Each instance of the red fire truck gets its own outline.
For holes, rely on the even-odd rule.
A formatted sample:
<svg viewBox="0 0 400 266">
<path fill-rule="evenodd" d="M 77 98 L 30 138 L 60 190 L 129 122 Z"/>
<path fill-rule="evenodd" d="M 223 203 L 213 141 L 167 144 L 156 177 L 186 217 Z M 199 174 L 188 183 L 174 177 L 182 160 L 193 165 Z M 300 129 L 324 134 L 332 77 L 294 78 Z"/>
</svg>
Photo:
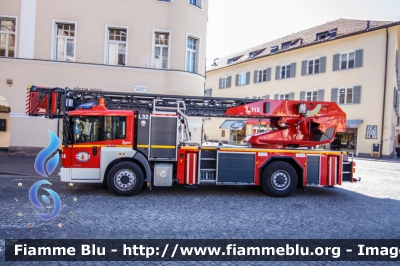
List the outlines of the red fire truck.
<svg viewBox="0 0 400 266">
<path fill-rule="evenodd" d="M 190 185 L 212 184 L 217 185 L 248 185 L 261 186 L 264 192 L 272 196 L 281 197 L 290 195 L 296 188 L 308 185 L 329 186 L 341 185 L 343 181 L 353 182 L 354 163 L 345 152 L 311 149 L 318 145 L 330 143 L 337 132 L 346 130 L 346 115 L 335 102 L 316 102 L 285 100 L 265 100 L 166 95 L 134 94 L 136 93 L 79 91 L 66 88 L 48 88 L 29 85 L 27 92 L 27 115 L 63 119 L 63 136 L 61 181 L 81 183 L 105 183 L 114 194 L 124 196 L 137 194 L 146 184 L 148 188 L 175 184 Z M 227 147 L 222 146 L 212 147 L 203 146 L 192 142 L 188 124 L 188 116 L 215 117 L 253 118 L 267 120 L 271 131 L 252 135 L 248 140 L 247 146 Z"/>
</svg>

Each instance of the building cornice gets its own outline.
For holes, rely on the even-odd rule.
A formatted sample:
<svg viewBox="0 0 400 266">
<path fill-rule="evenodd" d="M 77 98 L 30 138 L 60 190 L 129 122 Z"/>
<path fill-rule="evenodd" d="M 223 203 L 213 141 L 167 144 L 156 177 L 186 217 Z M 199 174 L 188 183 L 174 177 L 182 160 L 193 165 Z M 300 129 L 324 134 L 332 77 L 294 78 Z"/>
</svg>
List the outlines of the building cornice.
<svg viewBox="0 0 400 266">
<path fill-rule="evenodd" d="M 109 65 L 88 63 L 74 62 L 67 62 L 47 60 L 34 59 L 14 58 L 9 58 L 1 57 L 0 62 L 23 63 L 31 64 L 52 65 L 81 68 L 92 68 L 112 70 L 123 71 L 138 72 L 142 72 L 156 74 L 164 74 L 181 75 L 194 77 L 205 81 L 205 76 L 201 75 L 202 74 L 193 73 L 181 70 L 167 69 L 157 69 L 140 67 L 124 66 L 113 66 Z"/>
</svg>

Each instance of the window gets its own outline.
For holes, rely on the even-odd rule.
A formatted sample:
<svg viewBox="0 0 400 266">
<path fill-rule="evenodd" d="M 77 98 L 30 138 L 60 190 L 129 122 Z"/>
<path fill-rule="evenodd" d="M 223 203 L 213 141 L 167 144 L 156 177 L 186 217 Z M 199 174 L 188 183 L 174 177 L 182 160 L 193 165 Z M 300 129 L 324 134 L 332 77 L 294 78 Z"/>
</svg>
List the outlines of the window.
<svg viewBox="0 0 400 266">
<path fill-rule="evenodd" d="M 264 51 L 266 49 L 262 49 L 252 52 L 249 53 L 249 58 L 254 58 L 255 57 Z"/>
<path fill-rule="evenodd" d="M 241 86 L 249 84 L 250 74 L 250 72 L 245 72 L 247 73 L 241 73 L 237 75 L 236 76 L 236 86 Z"/>
<path fill-rule="evenodd" d="M 126 117 L 120 116 L 105 116 L 104 119 L 105 126 L 104 139 L 108 140 L 125 139 L 126 137 Z"/>
<path fill-rule="evenodd" d="M 290 76 L 290 65 L 283 65 L 285 66 L 281 66 L 281 79 L 289 78 Z"/>
<path fill-rule="evenodd" d="M 307 92 L 306 93 L 306 100 L 309 101 L 317 101 L 318 99 L 318 91 L 309 91 Z"/>
<path fill-rule="evenodd" d="M 269 81 L 271 80 L 271 68 L 267 68 L 265 69 L 255 70 L 254 73 L 254 83 L 259 83 Z"/>
<path fill-rule="evenodd" d="M 15 44 L 16 28 L 16 24 L 15 19 L 9 18 L 0 18 L 0 57 L 15 57 Z"/>
<path fill-rule="evenodd" d="M 301 74 L 303 76 L 317 74 L 326 72 L 326 56 L 322 56 L 322 57 L 311 59 L 306 60 L 302 61 Z"/>
<path fill-rule="evenodd" d="M 343 70 L 357 68 L 362 67 L 363 63 L 363 49 L 357 49 L 359 50 L 348 51 L 336 54 L 333 55 L 333 71 Z"/>
<path fill-rule="evenodd" d="M 219 83 L 219 89 L 230 88 L 231 86 L 231 76 L 228 77 L 220 78 Z"/>
<path fill-rule="evenodd" d="M 69 137 L 69 139 L 72 143 L 93 142 L 101 141 L 105 140 L 126 139 L 126 117 L 114 116 L 98 117 L 100 116 L 81 116 L 79 117 L 72 117 L 71 122 L 70 129 L 72 133 Z"/>
<path fill-rule="evenodd" d="M 296 63 L 287 64 L 285 63 L 286 64 L 276 66 L 275 77 L 276 80 L 282 79 L 291 78 L 296 76 Z"/>
<path fill-rule="evenodd" d="M 347 69 L 354 68 L 355 66 L 355 52 L 351 52 L 349 53 L 345 53 L 341 54 L 340 59 L 340 69 Z"/>
<path fill-rule="evenodd" d="M 186 71 L 194 73 L 197 72 L 196 65 L 196 59 L 197 43 L 198 43 L 196 39 L 189 37 L 188 38 L 187 42 L 186 61 Z"/>
<path fill-rule="evenodd" d="M 283 43 L 282 46 L 282 50 L 288 49 L 291 45 L 291 42 L 285 42 L 287 43 Z"/>
<path fill-rule="evenodd" d="M 55 59 L 58 61 L 64 61 L 71 62 L 75 61 L 75 29 L 76 25 L 74 24 L 70 24 L 56 23 L 56 55 Z"/>
<path fill-rule="evenodd" d="M 353 103 L 353 88 L 351 87 L 347 88 L 340 88 L 339 91 L 339 104 L 349 104 Z"/>
<path fill-rule="evenodd" d="M 301 91 L 300 94 L 300 100 L 313 101 L 324 101 L 324 89 L 318 89 L 320 90 L 305 91 Z"/>
<path fill-rule="evenodd" d="M 241 55 L 230 59 L 228 59 L 227 64 L 231 64 L 241 58 L 243 55 Z"/>
<path fill-rule="evenodd" d="M 271 53 L 276 53 L 278 50 L 278 46 L 274 46 L 272 47 L 271 48 L 271 52 L 269 53 L 273 54 Z"/>
<path fill-rule="evenodd" d="M 317 42 L 318 40 L 322 40 L 326 39 L 329 35 L 329 32 L 327 31 L 325 32 L 324 32 L 316 34 L 316 38 Z"/>
<path fill-rule="evenodd" d="M 157 0 L 155 1 L 164 2 L 171 2 L 171 0 Z"/>
<path fill-rule="evenodd" d="M 111 65 L 119 65 L 126 66 L 126 59 L 127 37 L 127 29 L 122 29 L 108 28 L 108 64 Z"/>
<path fill-rule="evenodd" d="M 279 95 L 278 99 L 281 100 L 289 100 L 289 94 L 288 93 L 286 94 L 279 94 Z"/>
<path fill-rule="evenodd" d="M 357 104 L 361 103 L 361 86 L 348 86 L 344 87 L 338 88 L 333 88 L 332 91 L 331 96 L 331 100 L 332 102 L 336 102 L 339 104 Z"/>
<path fill-rule="evenodd" d="M 327 31 L 319 33 L 316 34 L 316 41 L 322 41 L 328 39 L 335 38 L 336 36 L 337 29 L 333 29 L 335 30 Z"/>
<path fill-rule="evenodd" d="M 189 4 L 195 6 L 199 8 L 202 8 L 202 0 L 189 0 Z"/>
<path fill-rule="evenodd" d="M 257 82 L 265 82 L 267 77 L 267 70 L 265 69 L 263 70 L 259 70 L 258 73 L 257 78 Z"/>
<path fill-rule="evenodd" d="M 253 99 L 259 99 L 264 100 L 265 99 L 269 99 L 269 95 L 263 95 L 259 96 L 254 96 Z"/>
<path fill-rule="evenodd" d="M 212 89 L 210 88 L 211 89 L 206 89 L 204 95 L 206 97 L 212 97 Z"/>
<path fill-rule="evenodd" d="M 320 71 L 320 59 L 316 59 L 314 60 L 309 60 L 308 63 L 307 73 L 308 75 L 315 74 L 319 73 Z"/>
<path fill-rule="evenodd" d="M 294 93 L 292 92 L 290 93 L 284 93 L 278 94 L 274 94 L 274 100 L 293 100 L 294 98 Z"/>
<path fill-rule="evenodd" d="M 162 69 L 168 69 L 169 67 L 169 33 L 163 32 L 155 32 L 155 36 L 154 59 L 154 63 L 153 67 L 155 68 Z"/>
</svg>

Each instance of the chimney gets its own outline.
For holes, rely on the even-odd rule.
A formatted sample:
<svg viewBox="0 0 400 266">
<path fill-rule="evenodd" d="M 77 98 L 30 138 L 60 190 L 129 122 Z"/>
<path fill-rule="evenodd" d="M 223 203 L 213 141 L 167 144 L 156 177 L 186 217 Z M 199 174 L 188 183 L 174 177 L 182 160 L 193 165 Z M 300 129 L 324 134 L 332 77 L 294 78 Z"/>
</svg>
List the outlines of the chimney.
<svg viewBox="0 0 400 266">
<path fill-rule="evenodd" d="M 370 29 L 370 20 L 367 21 L 367 26 L 365 30 L 366 30 L 366 31 Z"/>
</svg>

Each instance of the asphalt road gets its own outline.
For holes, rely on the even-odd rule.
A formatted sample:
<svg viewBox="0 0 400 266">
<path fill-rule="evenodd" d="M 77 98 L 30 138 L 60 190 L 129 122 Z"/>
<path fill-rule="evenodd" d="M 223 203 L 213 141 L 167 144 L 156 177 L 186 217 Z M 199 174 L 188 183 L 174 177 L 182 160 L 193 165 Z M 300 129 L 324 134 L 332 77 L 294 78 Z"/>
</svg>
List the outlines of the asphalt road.
<svg viewBox="0 0 400 266">
<path fill-rule="evenodd" d="M 165 188 L 154 188 L 152 192 L 145 190 L 135 197 L 116 197 L 103 185 L 73 184 L 61 183 L 55 175 L 46 179 L 53 183 L 50 187 L 60 195 L 63 206 L 59 216 L 48 222 L 44 222 L 35 214 L 35 210 L 29 199 L 28 192 L 33 183 L 43 179 L 33 171 L 34 157 L 25 157 L 0 155 L 0 264 L 13 265 L 64 265 L 69 264 L 64 262 L 26 262 L 20 263 L 4 262 L 4 239 L 16 238 L 75 239 L 229 239 L 400 239 L 400 160 L 357 160 L 357 177 L 361 177 L 361 183 L 349 183 L 333 188 L 307 187 L 305 191 L 297 190 L 292 196 L 285 198 L 273 198 L 266 195 L 257 187 L 200 186 L 196 188 L 187 188 L 180 186 Z M 319 265 L 365 265 L 365 262 L 320 262 L 192 262 L 193 265 Z M 103 265 L 137 265 L 129 262 L 111 262 Z M 162 262 L 163 265 L 185 265 L 189 262 Z M 397 264 L 394 262 L 370 262 L 369 264 L 381 265 Z M 155 265 L 160 263 L 145 261 L 144 265 Z M 79 265 L 94 265 L 94 262 L 83 262 Z"/>
</svg>

